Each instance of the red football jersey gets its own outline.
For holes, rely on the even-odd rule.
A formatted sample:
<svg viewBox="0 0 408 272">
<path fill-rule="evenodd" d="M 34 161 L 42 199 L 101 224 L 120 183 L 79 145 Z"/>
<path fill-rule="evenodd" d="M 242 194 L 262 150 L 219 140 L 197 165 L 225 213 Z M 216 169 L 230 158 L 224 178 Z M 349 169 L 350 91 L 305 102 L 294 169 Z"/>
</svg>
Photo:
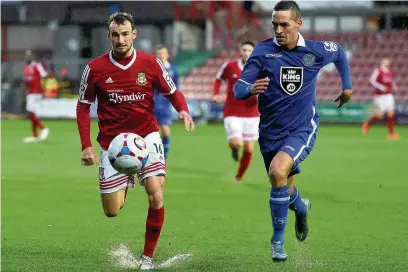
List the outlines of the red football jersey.
<svg viewBox="0 0 408 272">
<path fill-rule="evenodd" d="M 370 78 L 370 82 L 371 84 L 375 89 L 375 95 L 391 94 L 394 86 L 393 74 L 391 70 L 386 68 L 376 68 Z"/>
<path fill-rule="evenodd" d="M 174 83 L 161 62 L 154 56 L 138 50 L 134 50 L 133 54 L 129 57 L 118 62 L 113 57 L 111 52 L 103 55 L 92 60 L 85 68 L 82 76 L 79 97 L 80 102 L 90 104 L 98 100 L 98 111 L 99 133 L 97 139 L 102 148 L 107 149 L 112 139 L 121 133 L 126 132 L 135 133 L 143 137 L 153 132 L 158 131 L 158 124 L 153 112 L 154 108 L 154 88 L 164 95 L 168 95 L 176 92 L 176 87 Z"/>
<path fill-rule="evenodd" d="M 216 77 L 216 80 L 227 80 L 227 95 L 226 100 L 224 106 L 224 117 L 230 116 L 241 117 L 257 117 L 259 116 L 257 96 L 252 96 L 245 100 L 239 100 L 235 99 L 234 94 L 234 86 L 236 82 L 240 77 L 244 66 L 240 58 L 239 60 L 236 60 L 224 63 L 220 69 Z"/>
<path fill-rule="evenodd" d="M 29 94 L 41 94 L 43 91 L 41 83 L 41 78 L 48 76 L 44 68 L 41 63 L 33 61 L 29 63 L 31 64 L 25 64 L 23 69 L 24 79 L 26 86 L 28 95 Z"/>
</svg>

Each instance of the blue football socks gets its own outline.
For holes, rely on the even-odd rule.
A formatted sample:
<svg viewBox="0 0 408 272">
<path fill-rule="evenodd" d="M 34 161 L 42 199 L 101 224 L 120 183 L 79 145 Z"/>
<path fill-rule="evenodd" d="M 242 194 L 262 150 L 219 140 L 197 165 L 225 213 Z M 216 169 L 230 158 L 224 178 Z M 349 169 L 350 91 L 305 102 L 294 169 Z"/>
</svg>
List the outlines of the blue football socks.
<svg viewBox="0 0 408 272">
<path fill-rule="evenodd" d="M 294 211 L 298 214 L 305 216 L 307 212 L 307 208 L 305 204 L 304 204 L 297 188 L 295 186 L 293 192 L 294 193 L 290 196 L 289 209 L 290 209 Z"/>
<path fill-rule="evenodd" d="M 274 231 L 272 238 L 272 242 L 284 242 L 284 230 L 285 230 L 288 213 L 290 198 L 290 193 L 289 186 L 287 185 L 279 188 L 272 187 L 270 197 L 270 207 L 273 227 Z"/>
<path fill-rule="evenodd" d="M 170 136 L 166 136 L 162 138 L 162 140 L 164 151 L 164 156 L 166 160 L 167 160 L 170 147 Z"/>
</svg>

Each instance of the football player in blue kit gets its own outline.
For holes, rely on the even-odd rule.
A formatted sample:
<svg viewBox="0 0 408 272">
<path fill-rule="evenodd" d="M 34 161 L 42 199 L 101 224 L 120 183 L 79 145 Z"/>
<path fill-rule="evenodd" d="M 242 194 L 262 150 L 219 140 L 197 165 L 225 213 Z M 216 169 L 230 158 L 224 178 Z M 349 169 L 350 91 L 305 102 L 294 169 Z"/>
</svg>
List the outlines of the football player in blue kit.
<svg viewBox="0 0 408 272">
<path fill-rule="evenodd" d="M 275 37 L 263 41 L 256 46 L 245 66 L 242 74 L 234 88 L 234 94 L 237 99 L 246 99 L 252 95 L 259 95 L 258 105 L 260 113 L 259 140 L 260 149 L 270 181 L 272 185 L 269 201 L 272 220 L 273 234 L 271 239 L 272 257 L 273 261 L 284 261 L 288 258 L 284 246 L 284 233 L 289 209 L 295 212 L 295 233 L 298 241 L 305 241 L 309 230 L 307 219 L 311 204 L 309 200 L 301 198 L 298 189 L 294 186 L 293 177 L 301 172 L 300 164 L 309 154 L 313 149 L 319 124 L 319 115 L 316 108 L 316 86 L 317 76 L 321 68 L 330 63 L 334 63 L 341 77 L 342 90 L 334 100 L 340 107 L 351 98 L 352 87 L 349 63 L 345 51 L 338 43 L 330 41 L 317 41 L 304 39 L 300 34 L 298 29 L 302 26 L 301 13 L 299 7 L 295 1 L 280 1 L 275 5 L 272 17 L 272 23 Z"/>
<path fill-rule="evenodd" d="M 163 151 L 167 168 L 167 163 L 168 155 L 170 148 L 170 136 L 171 132 L 170 127 L 172 123 L 172 106 L 169 100 L 155 91 L 154 109 L 155 117 L 158 121 L 159 126 L 163 145 Z M 179 88 L 179 76 L 176 67 L 169 62 L 170 56 L 169 51 L 167 47 L 163 45 L 157 45 L 156 48 L 156 56 L 160 59 L 176 86 L 176 88 Z"/>
</svg>

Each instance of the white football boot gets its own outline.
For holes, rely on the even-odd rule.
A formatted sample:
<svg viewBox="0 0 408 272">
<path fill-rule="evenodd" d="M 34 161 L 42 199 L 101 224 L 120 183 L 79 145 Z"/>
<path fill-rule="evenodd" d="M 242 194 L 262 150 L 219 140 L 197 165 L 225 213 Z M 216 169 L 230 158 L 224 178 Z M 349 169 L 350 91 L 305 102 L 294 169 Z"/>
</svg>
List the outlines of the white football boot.
<svg viewBox="0 0 408 272">
<path fill-rule="evenodd" d="M 154 268 L 154 266 L 152 262 L 152 258 L 149 257 L 142 254 L 140 260 L 140 270 L 153 270 Z"/>
<path fill-rule="evenodd" d="M 48 137 L 49 133 L 49 128 L 47 127 L 43 129 L 42 129 L 40 133 L 40 136 L 37 138 L 41 141 L 45 141 Z"/>
</svg>

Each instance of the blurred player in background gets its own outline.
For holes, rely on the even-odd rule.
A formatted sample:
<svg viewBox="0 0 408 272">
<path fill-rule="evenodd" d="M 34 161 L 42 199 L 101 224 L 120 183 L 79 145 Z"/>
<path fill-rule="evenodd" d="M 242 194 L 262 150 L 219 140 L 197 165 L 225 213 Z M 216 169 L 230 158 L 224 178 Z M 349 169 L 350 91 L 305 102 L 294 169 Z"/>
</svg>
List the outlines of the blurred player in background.
<svg viewBox="0 0 408 272">
<path fill-rule="evenodd" d="M 295 212 L 295 233 L 298 240 L 303 242 L 307 237 L 309 229 L 307 221 L 308 212 L 311 206 L 310 201 L 301 198 L 298 190 L 294 185 L 293 176 L 300 173 L 300 164 L 309 154 L 313 149 L 316 139 L 316 134 L 319 123 L 319 116 L 316 109 L 316 83 L 319 70 L 328 63 L 334 63 L 341 77 L 343 90 L 334 101 L 339 103 L 339 108 L 350 99 L 352 91 L 350 69 L 346 54 L 338 43 L 306 40 L 299 34 L 298 29 L 302 26 L 301 13 L 299 7 L 295 1 L 280 1 L 275 5 L 272 17 L 272 22 L 275 38 L 267 39 L 257 45 L 246 64 L 241 77 L 235 85 L 234 93 L 237 99 L 246 99 L 259 93 L 260 129 L 259 144 L 269 178 L 272 185 L 269 202 L 272 220 L 273 234 L 271 239 L 272 257 L 273 261 L 284 261 L 288 258 L 284 246 L 284 234 L 289 208 Z"/>
<path fill-rule="evenodd" d="M 31 121 L 32 127 L 32 136 L 24 138 L 24 143 L 43 141 L 47 139 L 49 132 L 49 128 L 46 127 L 38 117 L 36 114 L 40 103 L 43 96 L 43 89 L 41 81 L 43 77 L 44 78 L 48 76 L 42 64 L 34 60 L 34 56 L 31 51 L 27 51 L 25 57 L 27 61 L 23 68 L 24 80 L 27 94 L 26 97 L 26 110 Z M 38 136 L 38 128 L 42 130 Z"/>
<path fill-rule="evenodd" d="M 83 165 L 88 166 L 98 163 L 90 138 L 90 105 L 98 99 L 98 112 L 99 134 L 97 139 L 102 149 L 99 164 L 99 185 L 102 204 L 106 217 L 116 217 L 120 210 L 124 206 L 128 187 L 133 187 L 134 181 L 134 176 L 121 174 L 114 170 L 108 159 L 107 149 L 112 139 L 119 134 L 124 132 L 135 133 L 144 138 L 149 152 L 149 158 L 143 169 L 138 174 L 139 183 L 144 186 L 148 198 L 149 206 L 146 222 L 145 243 L 140 268 L 144 270 L 153 269 L 152 257 L 160 235 L 164 220 L 163 190 L 166 174 L 164 156 L 162 152 L 162 145 L 157 122 L 154 116 L 154 89 L 156 89 L 168 98 L 179 113 L 179 117 L 184 120 L 186 131 L 194 130 L 194 123 L 189 113 L 185 98 L 177 89 L 174 83 L 161 62 L 154 56 L 141 51 L 136 51 L 133 47 L 133 42 L 136 37 L 136 31 L 133 18 L 130 14 L 121 12 L 112 14 L 108 22 L 108 37 L 113 49 L 108 53 L 94 59 L 88 63 L 83 72 L 77 106 L 77 121 L 82 147 L 82 154 L 81 161 Z"/>
<path fill-rule="evenodd" d="M 217 74 L 213 86 L 213 102 L 220 103 L 220 87 L 223 80 L 227 81 L 227 95 L 224 107 L 224 124 L 230 147 L 232 151 L 232 156 L 235 161 L 239 161 L 239 150 L 243 145 L 243 152 L 237 172 L 235 176 L 235 182 L 240 183 L 251 162 L 254 147 L 254 143 L 258 138 L 259 114 L 257 101 L 257 97 L 253 96 L 245 100 L 238 100 L 234 97 L 234 93 L 233 89 L 236 82 L 240 77 L 245 64 L 254 49 L 254 43 L 250 41 L 246 41 L 241 43 L 239 48 L 240 56 L 239 60 L 234 60 L 224 63 Z"/>
<path fill-rule="evenodd" d="M 376 122 L 377 120 L 382 119 L 386 113 L 388 132 L 388 138 L 394 140 L 400 139 L 400 136 L 394 132 L 394 118 L 395 102 L 394 97 L 392 92 L 397 89 L 393 76 L 392 70 L 390 68 L 391 62 L 389 58 L 383 58 L 381 62 L 381 66 L 375 69 L 372 74 L 370 78 L 370 84 L 375 88 L 375 92 L 374 103 L 376 110 L 375 114 L 367 121 L 363 123 L 363 132 L 366 136 L 368 134 L 370 125 Z"/>
<path fill-rule="evenodd" d="M 155 91 L 154 110 L 155 116 L 158 121 L 159 126 L 161 134 L 162 141 L 164 149 L 164 155 L 166 162 L 166 168 L 167 164 L 168 155 L 170 148 L 170 127 L 172 123 L 172 106 L 169 100 L 167 99 L 156 90 Z M 170 56 L 169 51 L 167 47 L 163 45 L 158 45 L 155 52 L 157 57 L 163 64 L 165 68 L 175 84 L 177 89 L 179 88 L 179 76 L 176 67 L 169 62 Z"/>
</svg>

